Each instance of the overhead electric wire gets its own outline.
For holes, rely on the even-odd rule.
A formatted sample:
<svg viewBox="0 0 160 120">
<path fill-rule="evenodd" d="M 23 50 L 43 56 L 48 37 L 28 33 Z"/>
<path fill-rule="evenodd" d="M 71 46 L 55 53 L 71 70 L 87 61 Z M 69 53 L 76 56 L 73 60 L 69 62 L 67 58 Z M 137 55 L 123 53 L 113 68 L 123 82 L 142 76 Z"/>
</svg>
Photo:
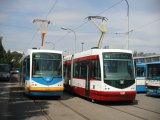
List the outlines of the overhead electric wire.
<svg viewBox="0 0 160 120">
<path fill-rule="evenodd" d="M 119 1 L 114 4 L 108 8 L 98 13 L 97 15 L 100 15 L 105 12 L 116 6 L 122 2 L 124 0 L 120 0 L 122 1 Z"/>
<path fill-rule="evenodd" d="M 48 12 L 46 16 L 46 20 L 47 19 L 49 15 L 55 7 L 58 1 L 59 0 L 56 0 Z"/>
<path fill-rule="evenodd" d="M 55 44 L 59 42 L 69 34 L 67 33 L 62 36 L 62 37 L 55 41 Z"/>
<path fill-rule="evenodd" d="M 111 34 L 128 34 L 128 32 L 133 32 L 133 31 L 144 28 L 145 27 L 159 21 L 160 19 L 160 18 L 159 18 L 155 20 L 141 26 L 134 29 L 132 29 L 127 32 L 123 33 L 108 33 Z M 102 11 L 95 15 L 97 15 L 97 16 L 102 14 L 103 13 L 108 11 L 119 4 L 123 2 L 125 0 L 121 0 L 117 2 L 108 8 Z M 87 23 L 89 22 L 87 21 L 84 22 L 78 26 L 73 29 L 73 30 L 77 30 L 83 26 Z M 65 38 L 66 34 L 65 35 L 61 38 Z M 59 38 L 58 42 L 60 40 Z"/>
<path fill-rule="evenodd" d="M 88 21 L 86 21 L 84 22 L 78 26 L 73 29 L 74 30 L 76 30 L 85 25 Z"/>
<path fill-rule="evenodd" d="M 122 1 L 119 1 L 114 4 L 108 8 L 102 11 L 95 15 L 97 15 L 97 16 L 103 13 L 108 11 L 109 10 L 122 2 L 124 0 L 120 0 Z M 77 30 L 83 26 L 90 21 L 86 21 L 84 22 L 78 26 L 72 29 L 75 30 L 73 31 Z M 65 38 L 65 36 L 68 34 L 65 34 L 62 38 L 62 39 Z M 58 39 L 57 42 L 61 40 L 61 39 Z"/>
<path fill-rule="evenodd" d="M 58 2 L 58 0 L 56 0 L 53 4 L 49 11 L 48 12 L 45 18 L 46 19 L 48 19 L 49 14 L 52 12 L 53 12 L 53 10 Z M 51 21 L 50 23 L 52 25 L 53 25 Z"/>
<path fill-rule="evenodd" d="M 32 37 L 32 38 L 24 49 L 23 52 L 29 47 L 27 46 L 30 46 L 33 41 L 33 40 L 38 32 L 38 29 L 37 29 Z"/>
<path fill-rule="evenodd" d="M 148 27 L 148 26 L 160 21 L 160 18 L 156 19 L 147 23 L 140 26 L 136 28 L 134 28 L 128 31 L 130 32 L 134 32 L 140 29 L 142 29 L 146 27 Z M 113 34 L 128 34 L 128 32 L 123 32 L 119 33 L 117 32 Z"/>
<path fill-rule="evenodd" d="M 107 12 L 107 11 L 121 3 L 123 0 L 119 1 L 114 4 L 108 8 L 102 11 L 97 14 L 96 15 L 96 16 L 100 15 L 105 12 Z M 78 26 L 73 29 L 74 30 L 76 30 L 80 28 L 88 22 L 87 20 L 86 22 L 84 22 Z"/>
<path fill-rule="evenodd" d="M 159 21 L 160 21 L 160 18 L 159 18 L 157 19 L 156 19 L 145 24 L 140 26 L 140 27 L 135 28 L 130 30 L 130 32 L 136 31 L 140 29 L 142 29 L 146 27 Z"/>
</svg>

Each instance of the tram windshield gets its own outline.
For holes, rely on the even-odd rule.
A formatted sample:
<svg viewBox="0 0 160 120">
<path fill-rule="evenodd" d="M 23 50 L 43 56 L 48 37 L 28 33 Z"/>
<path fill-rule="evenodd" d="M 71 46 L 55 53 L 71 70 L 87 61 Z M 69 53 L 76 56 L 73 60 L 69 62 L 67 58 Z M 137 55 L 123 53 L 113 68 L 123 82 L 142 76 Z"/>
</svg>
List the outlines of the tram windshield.
<svg viewBox="0 0 160 120">
<path fill-rule="evenodd" d="M 61 54 L 53 53 L 33 53 L 32 58 L 33 59 L 32 66 L 32 76 L 35 77 L 62 77 L 62 58 Z"/>
<path fill-rule="evenodd" d="M 103 64 L 104 76 L 104 80 L 134 80 L 134 71 L 133 67 L 134 65 L 133 66 L 132 54 L 126 53 L 103 53 Z"/>
</svg>

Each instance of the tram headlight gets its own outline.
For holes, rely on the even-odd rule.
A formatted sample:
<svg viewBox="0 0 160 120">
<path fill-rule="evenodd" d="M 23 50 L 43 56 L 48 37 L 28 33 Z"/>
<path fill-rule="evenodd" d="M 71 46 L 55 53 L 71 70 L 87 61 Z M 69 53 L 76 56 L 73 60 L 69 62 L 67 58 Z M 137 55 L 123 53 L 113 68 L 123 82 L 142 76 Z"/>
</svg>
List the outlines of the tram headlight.
<svg viewBox="0 0 160 120">
<path fill-rule="evenodd" d="M 34 82 L 32 82 L 31 86 L 36 86 L 38 85 Z"/>
<path fill-rule="evenodd" d="M 61 83 L 59 84 L 58 85 L 58 86 L 62 86 L 64 84 Z"/>
<path fill-rule="evenodd" d="M 30 86 L 37 86 L 37 84 L 33 84 Z"/>
</svg>

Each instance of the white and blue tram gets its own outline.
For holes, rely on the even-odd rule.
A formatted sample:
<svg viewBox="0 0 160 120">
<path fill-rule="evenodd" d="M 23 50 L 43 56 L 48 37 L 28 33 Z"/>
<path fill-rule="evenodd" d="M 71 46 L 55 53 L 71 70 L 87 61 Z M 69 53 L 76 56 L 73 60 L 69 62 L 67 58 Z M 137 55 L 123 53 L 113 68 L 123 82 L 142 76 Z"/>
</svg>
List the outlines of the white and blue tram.
<svg viewBox="0 0 160 120">
<path fill-rule="evenodd" d="M 160 95 L 160 62 L 151 62 L 153 63 L 148 63 L 147 66 L 147 74 L 146 87 L 146 91 L 147 93 L 145 94 L 150 95 Z"/>
<path fill-rule="evenodd" d="M 63 58 L 62 53 L 61 51 L 51 50 L 32 49 L 29 49 L 26 54 L 25 54 L 21 60 L 20 77 L 20 83 L 22 87 L 23 87 L 26 94 L 36 96 L 61 96 L 63 93 L 64 88 L 63 85 L 63 73 L 62 75 L 63 69 Z"/>
<path fill-rule="evenodd" d="M 82 96 L 84 96 L 94 100 L 111 101 L 131 101 L 135 100 L 136 93 L 136 89 L 135 76 L 133 59 L 132 55 L 132 51 L 128 50 L 114 49 L 90 49 L 92 50 L 85 51 L 71 55 L 65 57 L 64 60 L 64 83 L 65 89 L 69 90 L 73 92 Z"/>
<path fill-rule="evenodd" d="M 135 72 L 136 70 L 136 88 L 137 92 L 146 92 L 146 86 L 145 86 L 147 74 L 147 67 L 146 63 L 136 63 L 135 68 L 136 68 Z"/>
</svg>

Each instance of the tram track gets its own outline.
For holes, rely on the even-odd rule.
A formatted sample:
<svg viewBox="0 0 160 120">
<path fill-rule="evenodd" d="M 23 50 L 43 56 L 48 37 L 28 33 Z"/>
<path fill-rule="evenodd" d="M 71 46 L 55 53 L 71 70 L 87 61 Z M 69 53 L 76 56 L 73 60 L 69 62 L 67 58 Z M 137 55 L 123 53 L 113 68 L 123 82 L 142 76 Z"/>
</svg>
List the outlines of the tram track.
<svg viewBox="0 0 160 120">
<path fill-rule="evenodd" d="M 115 107 L 107 106 L 108 107 L 115 110 L 128 114 L 132 116 L 143 120 L 148 120 L 140 116 L 133 114 L 129 112 L 127 112 L 123 110 L 119 109 Z"/>
<path fill-rule="evenodd" d="M 149 119 L 145 117 L 147 116 L 142 116 L 136 113 L 129 111 L 128 111 L 124 109 L 123 111 L 123 108 L 119 108 L 119 106 L 105 106 L 107 107 L 120 112 L 127 114 L 134 117 L 138 119 L 144 120 L 148 120 Z M 92 120 L 86 116 L 82 113 L 75 109 L 71 106 L 66 104 L 64 100 L 63 102 L 63 97 L 61 100 L 57 100 L 58 103 L 65 107 L 73 112 L 77 115 L 84 119 L 85 120 Z M 41 106 L 41 101 L 37 100 L 34 100 L 34 102 L 38 107 L 39 105 L 40 111 L 41 111 L 43 116 L 48 120 L 54 120 L 54 116 L 52 116 L 52 117 L 48 115 L 46 111 L 44 109 L 42 104 Z M 139 106 L 132 105 L 129 107 L 132 107 L 145 111 L 159 115 L 160 114 L 159 112 L 147 109 L 144 108 Z"/>
<path fill-rule="evenodd" d="M 44 102 L 44 98 L 43 101 L 39 100 L 34 100 L 35 105 L 37 105 L 40 109 L 40 111 L 45 119 L 49 120 L 53 120 L 60 117 L 61 119 L 65 119 L 64 116 L 67 115 L 71 115 L 67 113 L 75 114 L 74 115 L 73 119 L 76 115 L 78 118 L 78 115 L 80 119 L 86 120 L 90 120 L 94 117 L 93 116 L 89 116 L 85 113 L 83 112 L 79 109 L 74 108 L 75 104 L 74 104 L 75 100 L 73 103 L 66 100 L 71 97 L 69 96 L 64 96 L 60 98 L 62 99 L 57 100 L 53 99 L 54 100 L 48 99 L 50 100 L 45 100 L 45 102 Z M 104 104 L 101 104 L 102 106 L 105 106 L 105 107 L 103 107 L 103 110 L 107 110 L 106 108 L 110 111 L 118 111 L 131 117 L 132 118 L 138 119 L 141 120 L 147 120 L 152 118 L 153 117 L 155 119 L 159 119 L 160 112 L 159 111 L 155 111 L 151 109 L 148 109 L 142 106 L 138 106 L 133 104 L 134 105 L 129 105 L 129 106 L 125 104 L 124 103 L 124 107 L 123 104 L 119 106 L 120 105 L 114 105 L 114 103 L 112 107 L 112 105 L 107 105 L 106 107 Z M 45 103 L 50 104 L 50 106 L 48 107 L 52 108 L 47 110 L 53 110 L 52 113 L 51 112 L 47 112 L 45 108 Z M 56 114 L 58 113 L 56 109 L 58 109 L 58 111 L 63 109 L 64 111 L 64 113 L 60 114 Z M 81 105 L 82 104 L 77 104 L 76 102 L 76 105 Z M 59 110 L 58 106 L 62 108 L 60 109 Z M 139 111 L 143 112 L 141 113 L 137 112 Z M 72 106 L 71 103 L 74 105 Z M 108 109 L 112 109 L 113 110 L 110 110 Z M 96 104 L 99 105 L 101 105 L 100 104 Z M 100 108 L 98 106 L 96 107 Z M 54 108 L 55 108 L 54 111 L 53 109 Z M 96 120 L 98 118 L 97 116 Z"/>
<path fill-rule="evenodd" d="M 136 114 L 137 113 L 131 112 L 129 112 L 128 110 L 128 112 L 124 110 L 118 108 L 117 109 L 115 105 L 115 107 L 113 106 L 106 106 L 108 107 L 115 110 L 129 115 L 142 120 L 148 120 L 148 118 L 145 118 L 145 115 L 144 117 Z M 59 102 L 62 104 L 73 111 L 77 114 L 84 118 L 84 119 L 89 120 L 91 119 L 89 118 L 88 118 L 79 112 L 78 112 L 74 109 L 68 105 L 61 101 Z M 155 111 L 146 109 L 141 107 L 135 106 L 130 106 L 132 107 L 140 109 L 146 111 L 154 113 L 159 115 L 160 113 Z"/>
<path fill-rule="evenodd" d="M 158 112 L 151 110 L 147 109 L 137 106 L 131 106 L 133 107 L 141 109 L 146 111 L 155 113 L 156 114 L 160 114 L 160 112 Z"/>
<path fill-rule="evenodd" d="M 42 114 L 47 120 L 53 120 L 45 111 L 41 105 L 40 102 L 36 101 L 38 100 L 34 100 L 32 101 L 36 104 L 35 105 L 39 107 Z"/>
<path fill-rule="evenodd" d="M 121 118 L 133 120 L 135 119 L 142 120 L 159 120 L 160 116 L 160 112 L 156 103 L 154 104 L 149 105 L 151 106 L 146 106 L 144 105 L 148 105 L 148 101 L 143 104 L 141 104 L 145 102 L 142 102 L 138 104 L 128 104 L 121 102 L 123 103 L 117 102 L 119 103 L 110 103 L 106 102 L 98 103 L 96 104 L 86 100 L 87 99 L 82 99 L 69 94 L 65 94 L 59 99 L 52 97 L 34 97 L 23 94 L 23 90 L 19 87 L 12 85 L 14 86 L 8 86 L 7 88 L 3 88 L 2 93 L 3 97 L 1 97 L 1 103 L 6 103 L 6 107 L 4 104 L 3 107 L 6 110 L 2 110 L 6 116 L 9 112 L 10 114 L 9 119 L 14 119 L 19 118 L 24 119 L 31 118 L 35 119 L 36 118 L 40 120 L 57 120 L 55 119 L 68 120 L 73 119 L 75 118 L 79 120 L 91 120 L 93 119 L 98 120 L 103 118 L 104 119 L 121 119 Z M 146 99 L 146 95 L 142 100 Z M 154 100 L 154 98 L 152 102 L 153 104 Z M 154 108 L 155 106 L 155 109 L 151 109 Z"/>
<path fill-rule="evenodd" d="M 82 114 L 71 107 L 63 102 L 62 100 L 58 100 L 58 104 L 59 103 L 65 107 L 73 112 L 85 120 L 90 120 L 90 119 Z M 41 101 L 35 100 L 32 101 L 36 104 L 35 105 L 39 107 L 42 114 L 47 120 L 53 120 L 55 119 L 47 114 L 49 113 L 46 113 L 46 112 L 41 104 Z"/>
<path fill-rule="evenodd" d="M 25 94 L 21 87 L 18 87 L 18 91 L 23 94 L 19 94 L 21 95 L 19 99 L 23 101 L 21 102 L 26 102 L 26 101 L 34 103 L 36 107 L 38 107 L 40 111 L 40 113 L 43 117 L 42 120 L 53 120 L 45 111 L 39 101 L 37 100 L 33 97 Z M 13 91 L 12 90 L 12 92 L 13 92 Z M 15 100 L 14 99 L 14 101 L 15 101 Z"/>
<path fill-rule="evenodd" d="M 118 108 L 115 106 L 106 106 L 108 107 L 115 110 L 125 113 L 138 118 L 144 120 L 148 120 L 148 118 L 143 117 L 139 115 L 136 115 L 135 113 L 124 110 L 126 109 L 123 110 L 119 108 Z M 142 110 L 156 114 L 160 115 L 160 113 L 155 111 L 146 109 L 138 106 L 129 106 L 132 107 L 137 108 Z"/>
<path fill-rule="evenodd" d="M 82 114 L 71 107 L 60 100 L 59 102 L 66 107 L 72 111 L 86 120 L 90 120 L 90 119 Z"/>
</svg>

